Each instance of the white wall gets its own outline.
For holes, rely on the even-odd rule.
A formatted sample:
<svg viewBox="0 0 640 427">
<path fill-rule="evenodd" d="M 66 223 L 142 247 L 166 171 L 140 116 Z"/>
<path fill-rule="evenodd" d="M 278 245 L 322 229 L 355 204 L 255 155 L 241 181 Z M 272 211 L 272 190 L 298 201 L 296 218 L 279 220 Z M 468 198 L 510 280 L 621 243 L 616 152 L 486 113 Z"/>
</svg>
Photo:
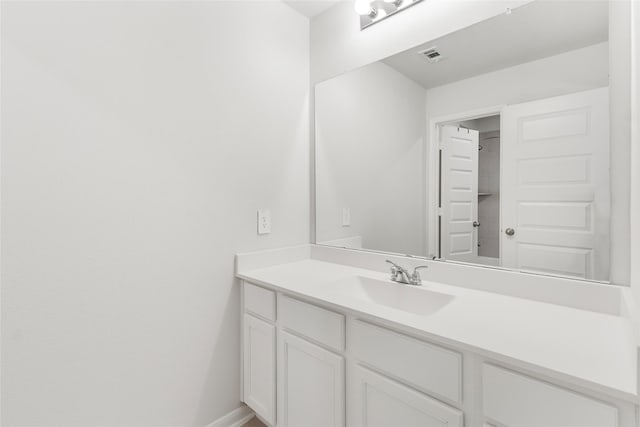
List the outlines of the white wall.
<svg viewBox="0 0 640 427">
<path fill-rule="evenodd" d="M 2 2 L 2 424 L 6 426 L 203 426 L 239 406 L 239 291 L 233 276 L 234 253 L 308 242 L 309 231 L 308 68 L 308 20 L 280 2 Z M 274 233 L 265 237 L 256 236 L 256 208 L 271 208 Z"/>
<path fill-rule="evenodd" d="M 520 103 L 540 99 L 601 87 L 608 86 L 608 61 L 594 61 L 594 58 L 608 58 L 607 42 L 591 46 L 474 77 L 427 90 L 426 100 L 429 119 L 495 106 Z"/>
<path fill-rule="evenodd" d="M 464 0 L 426 0 L 411 9 L 361 31 L 358 16 L 353 12 L 353 1 L 342 2 L 313 19 L 311 25 L 311 82 L 318 82 L 392 55 L 505 12 L 507 8 L 514 9 L 530 2 L 532 0 L 498 0 L 486 1 Z"/>
<path fill-rule="evenodd" d="M 486 132 L 500 131 L 500 115 L 495 115 L 493 116 L 485 117 L 477 119 L 467 120 L 460 122 L 461 125 L 468 127 L 471 129 L 477 130 L 481 133 Z"/>
<path fill-rule="evenodd" d="M 634 2 L 630 16 L 632 24 L 631 45 L 632 66 L 631 73 L 631 93 L 632 99 L 631 120 L 632 124 L 631 135 L 631 215 L 631 231 L 630 235 L 631 249 L 630 259 L 634 261 L 631 264 L 631 286 L 636 298 L 636 302 L 640 308 L 640 261 L 640 221 L 637 220 L 640 216 L 640 3 Z"/>
<path fill-rule="evenodd" d="M 617 0 L 609 2 L 609 35 L 610 49 L 609 56 L 610 78 L 610 130 L 611 150 L 610 154 L 611 168 L 611 219 L 610 223 L 611 237 L 611 281 L 616 284 L 629 285 L 631 264 L 630 251 L 630 228 L 631 224 L 630 209 L 630 182 L 631 176 L 630 163 L 631 137 L 630 133 L 631 113 L 631 4 L 635 1 L 623 0 Z"/>
<path fill-rule="evenodd" d="M 420 86 L 384 63 L 377 62 L 317 85 L 315 93 L 316 105 L 316 201 L 317 241 L 321 242 L 361 235 L 363 248 L 410 254 L 425 254 L 424 198 L 426 194 L 423 176 L 425 120 L 424 89 Z M 349 208 L 351 213 L 351 227 L 342 227 L 342 208 Z"/>
</svg>

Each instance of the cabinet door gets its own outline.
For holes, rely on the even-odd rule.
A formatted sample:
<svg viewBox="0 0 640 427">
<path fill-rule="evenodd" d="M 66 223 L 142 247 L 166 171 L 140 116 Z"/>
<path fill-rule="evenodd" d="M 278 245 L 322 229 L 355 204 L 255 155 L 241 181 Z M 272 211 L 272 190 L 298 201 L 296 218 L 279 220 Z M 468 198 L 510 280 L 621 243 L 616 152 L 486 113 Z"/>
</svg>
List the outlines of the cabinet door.
<svg viewBox="0 0 640 427">
<path fill-rule="evenodd" d="M 275 425 L 275 395 L 276 391 L 275 376 L 275 327 L 246 313 L 244 319 L 244 402 L 266 421 L 271 425 Z"/>
<path fill-rule="evenodd" d="M 343 427 L 345 414 L 344 403 L 344 358 L 295 336 L 283 331 L 278 331 L 278 427 Z"/>
<path fill-rule="evenodd" d="M 463 413 L 402 384 L 360 366 L 356 364 L 349 373 L 350 377 L 348 393 L 349 406 L 348 410 L 350 427 L 463 427 Z"/>
<path fill-rule="evenodd" d="M 564 389 L 500 367 L 487 364 L 483 366 L 483 414 L 493 422 L 502 426 L 519 427 L 616 427 L 620 425 L 618 421 L 619 417 L 617 408 L 612 405 L 592 399 L 569 390 Z"/>
</svg>

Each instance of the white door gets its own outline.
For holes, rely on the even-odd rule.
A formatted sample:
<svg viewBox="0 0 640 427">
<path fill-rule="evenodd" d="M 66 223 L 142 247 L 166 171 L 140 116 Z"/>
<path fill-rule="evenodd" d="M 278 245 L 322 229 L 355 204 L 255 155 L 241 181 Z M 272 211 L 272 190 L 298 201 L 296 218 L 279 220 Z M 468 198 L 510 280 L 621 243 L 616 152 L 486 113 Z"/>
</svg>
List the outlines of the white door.
<svg viewBox="0 0 640 427">
<path fill-rule="evenodd" d="M 478 131 L 452 126 L 442 126 L 440 131 L 441 139 L 441 186 L 440 239 L 441 245 L 440 256 L 446 259 L 473 262 L 477 261 L 477 233 L 476 229 L 478 213 Z"/>
<path fill-rule="evenodd" d="M 350 374 L 349 399 L 349 426 L 357 427 L 463 427 L 463 416 L 462 412 L 402 384 L 355 364 Z"/>
<path fill-rule="evenodd" d="M 506 107 L 503 112 L 502 121 L 502 180 L 501 247 L 502 266 L 598 280 L 609 280 L 609 133 L 608 88 L 602 88 Z"/>
<path fill-rule="evenodd" d="M 343 427 L 345 423 L 344 358 L 284 331 L 278 331 L 278 427 Z"/>
<path fill-rule="evenodd" d="M 244 353 L 243 386 L 244 402 L 266 421 L 272 425 L 275 425 L 276 369 L 275 355 L 276 346 L 275 327 L 250 315 L 244 314 Z"/>
</svg>

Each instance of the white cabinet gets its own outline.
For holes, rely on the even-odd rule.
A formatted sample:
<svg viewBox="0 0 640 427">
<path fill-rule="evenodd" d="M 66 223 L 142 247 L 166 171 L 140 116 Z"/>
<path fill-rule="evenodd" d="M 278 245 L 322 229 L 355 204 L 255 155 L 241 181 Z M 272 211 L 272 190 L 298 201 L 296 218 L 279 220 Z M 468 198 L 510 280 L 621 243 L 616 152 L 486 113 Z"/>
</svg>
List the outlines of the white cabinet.
<svg viewBox="0 0 640 427">
<path fill-rule="evenodd" d="M 465 424 L 472 427 L 637 427 L 637 406 L 605 395 L 594 394 L 595 398 L 502 367 L 480 355 L 442 346 L 424 339 L 351 317 L 346 313 L 325 308 L 261 286 L 243 283 L 243 401 L 271 427 L 461 427 Z M 468 369 L 463 370 L 463 359 Z"/>
<path fill-rule="evenodd" d="M 345 338 L 345 316 L 286 296 L 281 295 L 278 300 L 278 312 L 281 326 L 296 332 L 298 334 L 310 340 L 321 344 L 337 352 L 344 352 Z"/>
<path fill-rule="evenodd" d="M 276 321 L 276 299 L 275 292 L 249 283 L 244 283 L 244 309 L 245 311 L 263 318 L 270 321 Z"/>
<path fill-rule="evenodd" d="M 615 427 L 619 426 L 618 417 L 618 410 L 613 406 L 523 375 L 519 374 L 486 363 L 483 367 L 483 407 L 485 416 L 507 427 Z"/>
<path fill-rule="evenodd" d="M 275 327 L 249 314 L 244 314 L 244 340 L 243 387 L 244 401 L 261 417 L 270 424 L 275 424 L 276 382 L 275 373 L 276 365 L 275 361 L 276 353 Z"/>
<path fill-rule="evenodd" d="M 423 392 L 441 397 L 458 404 L 462 401 L 462 355 L 456 352 L 365 322 L 354 320 L 350 325 L 349 346 L 355 358 Z"/>
<path fill-rule="evenodd" d="M 278 331 L 278 427 L 344 427 L 345 410 L 344 358 L 302 339 L 283 331 Z"/>
<path fill-rule="evenodd" d="M 410 427 L 463 427 L 463 416 L 462 412 L 431 398 L 426 395 L 379 374 L 373 372 L 357 364 L 349 373 L 349 391 L 348 426 L 353 427 L 391 427 L 395 426 Z"/>
</svg>

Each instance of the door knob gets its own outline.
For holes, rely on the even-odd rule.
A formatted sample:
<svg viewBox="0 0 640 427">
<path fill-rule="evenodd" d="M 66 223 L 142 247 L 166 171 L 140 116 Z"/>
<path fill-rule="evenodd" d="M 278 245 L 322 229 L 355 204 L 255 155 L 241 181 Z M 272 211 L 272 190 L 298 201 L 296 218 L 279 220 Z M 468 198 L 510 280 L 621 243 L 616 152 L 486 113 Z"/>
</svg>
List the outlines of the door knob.
<svg viewBox="0 0 640 427">
<path fill-rule="evenodd" d="M 512 228 L 508 228 L 505 230 L 505 234 L 507 234 L 509 236 L 513 236 L 515 234 L 515 230 Z"/>
<path fill-rule="evenodd" d="M 480 223 L 478 221 L 474 221 L 472 224 L 474 228 L 476 228 L 480 226 Z"/>
</svg>

